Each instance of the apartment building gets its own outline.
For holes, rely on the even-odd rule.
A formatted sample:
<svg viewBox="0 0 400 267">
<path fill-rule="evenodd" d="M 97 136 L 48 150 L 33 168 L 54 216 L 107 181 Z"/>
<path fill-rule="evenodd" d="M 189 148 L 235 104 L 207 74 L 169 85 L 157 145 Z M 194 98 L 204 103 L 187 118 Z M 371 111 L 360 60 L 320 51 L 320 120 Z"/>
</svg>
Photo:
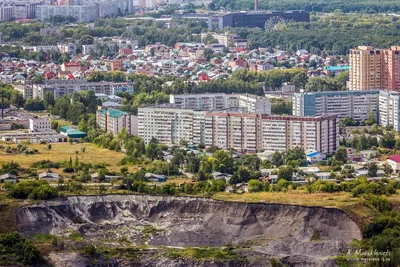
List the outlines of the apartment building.
<svg viewBox="0 0 400 267">
<path fill-rule="evenodd" d="M 89 82 L 85 79 L 63 80 L 59 80 L 55 79 L 53 80 L 48 80 L 43 84 L 36 84 L 26 88 L 26 93 L 23 94 L 26 95 L 26 98 L 36 98 L 43 99 L 44 94 L 49 91 L 53 93 L 55 97 L 59 97 L 67 94 L 71 94 L 76 91 L 92 90 L 99 94 L 113 95 L 117 95 L 121 92 L 133 93 L 134 91 L 131 80 L 125 83 L 103 82 Z"/>
<path fill-rule="evenodd" d="M 400 77 L 398 74 L 400 70 L 400 46 L 393 46 L 388 49 L 376 49 L 370 46 L 360 46 L 356 49 L 350 50 L 349 59 L 350 65 L 349 90 L 389 90 L 400 91 Z"/>
<path fill-rule="evenodd" d="M 98 16 L 98 7 L 94 4 L 89 4 L 87 5 L 70 5 L 66 6 L 46 5 L 41 5 L 36 7 L 36 16 L 38 20 L 43 21 L 49 20 L 52 17 L 57 15 L 62 16 L 71 16 L 75 18 L 79 22 L 90 22 L 95 20 Z"/>
<path fill-rule="evenodd" d="M 325 92 L 303 93 L 293 93 L 292 100 L 293 116 L 319 116 L 327 114 L 337 114 L 341 118 L 348 117 L 358 121 L 363 121 L 367 119 L 372 111 L 378 120 L 378 101 L 379 91 L 373 90 L 369 91 L 337 91 Z"/>
<path fill-rule="evenodd" d="M 264 97 L 250 94 L 227 94 L 221 93 L 211 94 L 205 93 L 207 94 L 192 94 L 174 95 L 170 95 L 170 103 L 174 104 L 178 107 L 191 109 L 204 110 L 219 110 L 226 109 L 237 108 L 241 109 L 246 112 L 262 114 L 271 114 L 271 104 L 269 99 Z"/>
<path fill-rule="evenodd" d="M 400 46 L 392 46 L 390 49 L 384 50 L 383 55 L 383 65 L 384 63 L 383 75 L 384 79 L 383 80 L 383 89 L 393 91 L 400 91 Z"/>
<path fill-rule="evenodd" d="M 333 154 L 338 146 L 339 122 L 337 115 L 329 115 L 313 117 L 274 116 L 252 113 L 244 113 L 237 110 L 229 111 L 197 111 L 192 109 L 178 108 L 174 105 L 163 105 L 165 106 L 138 108 L 138 135 L 148 143 L 153 136 L 162 143 L 169 144 L 176 144 L 183 140 L 193 144 L 202 143 L 209 146 L 213 145 L 227 149 L 231 148 L 243 152 L 257 152 L 261 149 L 276 151 L 284 151 L 298 146 L 304 148 L 306 152 L 319 151 L 326 154 Z"/>
<path fill-rule="evenodd" d="M 192 109 L 188 109 L 178 108 L 174 105 L 165 105 L 157 107 L 147 107 L 138 109 L 138 134 L 146 143 L 150 141 L 152 137 L 157 138 L 161 143 L 170 144 L 176 144 L 183 140 L 195 144 L 204 143 L 203 137 L 204 125 L 205 111 L 196 111 Z"/>
<path fill-rule="evenodd" d="M 0 21 L 9 21 L 14 18 L 14 7 L 10 5 L 0 5 Z"/>
<path fill-rule="evenodd" d="M 125 128 L 130 135 L 138 135 L 138 121 L 137 117 L 129 113 L 118 110 L 113 108 L 109 108 L 105 110 L 97 110 L 96 115 L 96 122 L 98 127 L 107 132 L 109 132 L 116 136 L 119 133 Z"/>
<path fill-rule="evenodd" d="M 379 95 L 379 124 L 383 126 L 387 126 L 389 125 L 393 126 L 394 130 L 400 131 L 400 92 L 390 91 L 381 91 Z"/>
<path fill-rule="evenodd" d="M 329 115 L 313 117 L 274 116 L 228 112 L 211 112 L 206 114 L 204 134 L 205 145 L 215 145 L 226 149 L 233 148 L 238 151 L 247 152 L 256 152 L 262 149 L 272 151 L 283 151 L 297 147 L 302 147 L 306 152 L 319 151 L 322 153 L 330 154 L 334 153 L 339 145 L 338 141 L 339 131 L 339 118 L 335 115 Z"/>
</svg>

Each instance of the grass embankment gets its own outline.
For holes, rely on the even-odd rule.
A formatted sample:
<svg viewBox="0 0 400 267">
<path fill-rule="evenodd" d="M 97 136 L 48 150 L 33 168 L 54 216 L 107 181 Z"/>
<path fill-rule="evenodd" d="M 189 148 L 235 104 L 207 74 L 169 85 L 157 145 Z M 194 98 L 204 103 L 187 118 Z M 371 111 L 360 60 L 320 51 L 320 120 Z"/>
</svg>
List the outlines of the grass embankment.
<svg viewBox="0 0 400 267">
<path fill-rule="evenodd" d="M 71 156 L 74 161 L 77 154 L 79 162 L 95 164 L 99 164 L 103 163 L 107 164 L 110 171 L 119 171 L 120 167 L 117 163 L 124 157 L 124 153 L 109 150 L 104 148 L 100 148 L 90 143 L 76 143 L 72 144 L 68 143 L 53 143 L 51 150 L 47 150 L 47 145 L 43 144 L 30 144 L 26 146 L 30 149 L 38 149 L 39 153 L 31 155 L 19 154 L 10 154 L 0 150 L 0 161 L 8 161 L 6 162 L 14 161 L 24 168 L 29 168 L 32 163 L 43 160 L 50 160 L 54 162 L 69 161 Z M 85 152 L 82 152 L 83 147 L 85 147 Z M 17 145 L 9 145 L 12 147 Z"/>
<path fill-rule="evenodd" d="M 373 217 L 377 215 L 377 211 L 368 205 L 365 200 L 359 197 L 351 197 L 350 193 L 345 192 L 329 193 L 315 193 L 309 194 L 299 190 L 295 190 L 287 192 L 267 192 L 253 193 L 235 194 L 223 192 L 215 194 L 213 198 L 218 200 L 242 202 L 255 203 L 270 203 L 294 205 L 313 207 L 338 208 L 345 212 L 360 226 L 370 222 Z M 400 197 L 397 202 L 400 204 Z"/>
</svg>

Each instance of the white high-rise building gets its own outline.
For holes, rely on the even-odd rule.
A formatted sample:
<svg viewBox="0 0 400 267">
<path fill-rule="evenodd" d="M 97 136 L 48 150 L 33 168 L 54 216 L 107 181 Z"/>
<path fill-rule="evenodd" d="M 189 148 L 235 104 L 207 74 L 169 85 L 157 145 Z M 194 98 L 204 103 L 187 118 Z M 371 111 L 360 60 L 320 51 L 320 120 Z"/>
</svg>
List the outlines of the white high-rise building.
<svg viewBox="0 0 400 267">
<path fill-rule="evenodd" d="M 196 111 L 189 109 L 178 109 L 175 107 L 146 107 L 138 109 L 138 135 L 147 143 L 154 137 L 158 139 L 161 143 L 170 144 L 176 144 L 181 141 L 185 141 L 196 144 L 203 143 L 203 133 L 205 113 L 204 111 Z"/>
<path fill-rule="evenodd" d="M 400 92 L 390 91 L 381 91 L 379 95 L 379 124 L 383 126 L 389 126 L 389 125 L 393 126 L 393 130 L 400 131 Z"/>
<path fill-rule="evenodd" d="M 215 93 L 205 94 L 192 94 L 174 95 L 170 95 L 170 103 L 174 104 L 178 107 L 192 109 L 213 111 L 211 110 L 219 110 L 235 108 L 239 108 L 246 112 L 262 114 L 271 114 L 271 104 L 269 99 L 264 97 L 250 94 L 235 94 Z"/>
</svg>

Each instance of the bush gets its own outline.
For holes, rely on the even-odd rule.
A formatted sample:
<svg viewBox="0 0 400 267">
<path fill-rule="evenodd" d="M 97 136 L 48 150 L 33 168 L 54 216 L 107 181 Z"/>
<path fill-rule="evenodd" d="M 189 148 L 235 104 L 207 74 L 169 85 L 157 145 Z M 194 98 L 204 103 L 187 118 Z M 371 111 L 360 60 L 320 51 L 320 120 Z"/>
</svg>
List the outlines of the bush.
<svg viewBox="0 0 400 267">
<path fill-rule="evenodd" d="M 44 262 L 39 250 L 31 243 L 31 241 L 26 240 L 23 236 L 18 233 L 0 234 L 0 256 L 5 257 L 16 258 L 16 260 L 26 265 L 35 265 L 40 264 Z"/>
<path fill-rule="evenodd" d="M 30 165 L 31 168 L 44 169 L 56 168 L 56 169 L 60 168 L 60 163 L 49 161 L 51 160 L 43 160 L 35 162 Z"/>
<path fill-rule="evenodd" d="M 44 200 L 51 199 L 55 198 L 59 196 L 58 192 L 55 188 L 50 186 L 46 181 L 23 181 L 16 184 L 11 184 L 6 188 L 10 197 L 20 199 L 26 199 L 28 198 L 33 199 Z"/>
</svg>

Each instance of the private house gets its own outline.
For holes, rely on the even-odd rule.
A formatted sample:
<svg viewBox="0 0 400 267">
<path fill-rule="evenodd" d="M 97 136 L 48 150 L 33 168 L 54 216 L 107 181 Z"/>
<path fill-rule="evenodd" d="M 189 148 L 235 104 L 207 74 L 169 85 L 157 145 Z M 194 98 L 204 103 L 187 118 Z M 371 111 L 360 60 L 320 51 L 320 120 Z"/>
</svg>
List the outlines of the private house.
<svg viewBox="0 0 400 267">
<path fill-rule="evenodd" d="M 39 174 L 39 180 L 52 181 L 58 181 L 60 177 L 57 173 L 44 172 Z"/>
<path fill-rule="evenodd" d="M 16 176 L 8 173 L 6 174 L 4 174 L 0 176 L 0 182 L 2 183 L 7 182 L 12 183 L 16 183 L 17 181 L 17 180 Z"/>
<path fill-rule="evenodd" d="M 145 180 L 148 182 L 164 182 L 168 179 L 167 178 L 165 175 L 161 175 L 152 173 L 146 173 L 145 176 Z"/>
<path fill-rule="evenodd" d="M 314 164 L 326 159 L 326 156 L 323 154 L 317 151 L 313 151 L 315 152 L 312 152 L 306 155 L 307 162 L 310 164 Z"/>
<path fill-rule="evenodd" d="M 391 170 L 392 168 L 393 172 L 398 173 L 400 169 L 400 154 L 396 154 L 398 155 L 394 155 L 390 156 L 387 160 L 387 163 L 391 166 Z"/>
<path fill-rule="evenodd" d="M 219 180 L 223 179 L 228 183 L 232 176 L 232 175 L 224 173 L 222 173 L 214 171 L 210 174 L 213 176 L 215 180 Z"/>
<path fill-rule="evenodd" d="M 121 178 L 120 176 L 116 175 L 105 175 L 104 183 L 105 182 L 110 182 L 113 178 L 117 179 Z M 99 173 L 95 173 L 90 175 L 91 176 L 91 180 L 93 181 L 97 181 L 98 179 Z"/>
<path fill-rule="evenodd" d="M 257 152 L 257 156 L 263 161 L 266 160 L 271 161 L 272 159 L 272 157 L 275 152 L 273 151 L 266 151 L 258 153 Z"/>
</svg>

